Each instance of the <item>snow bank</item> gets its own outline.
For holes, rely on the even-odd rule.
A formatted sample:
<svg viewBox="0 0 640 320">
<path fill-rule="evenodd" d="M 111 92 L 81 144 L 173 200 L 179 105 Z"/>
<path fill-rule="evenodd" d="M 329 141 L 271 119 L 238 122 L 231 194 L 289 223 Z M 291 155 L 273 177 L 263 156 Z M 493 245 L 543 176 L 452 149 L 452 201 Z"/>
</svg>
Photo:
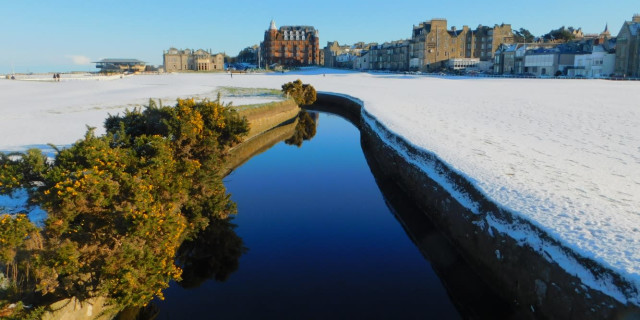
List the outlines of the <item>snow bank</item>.
<svg viewBox="0 0 640 320">
<path fill-rule="evenodd" d="M 303 82 L 312 84 L 317 90 L 342 93 L 361 99 L 367 111 L 388 129 L 420 148 L 436 155 L 453 170 L 463 175 L 489 199 L 538 227 L 580 255 L 594 260 L 640 288 L 640 126 L 640 83 L 593 80 L 497 79 L 436 78 L 411 75 L 355 73 L 325 69 L 309 69 L 294 73 L 246 74 L 182 74 L 139 76 L 109 82 L 86 82 L 37 83 L 0 80 L 0 150 L 13 150 L 49 142 L 60 145 L 71 143 L 83 135 L 86 124 L 99 127 L 108 112 L 115 113 L 125 108 L 143 104 L 150 98 L 162 98 L 167 104 L 180 97 L 213 95 L 219 86 L 279 88 L 283 83 L 300 78 Z"/>
</svg>

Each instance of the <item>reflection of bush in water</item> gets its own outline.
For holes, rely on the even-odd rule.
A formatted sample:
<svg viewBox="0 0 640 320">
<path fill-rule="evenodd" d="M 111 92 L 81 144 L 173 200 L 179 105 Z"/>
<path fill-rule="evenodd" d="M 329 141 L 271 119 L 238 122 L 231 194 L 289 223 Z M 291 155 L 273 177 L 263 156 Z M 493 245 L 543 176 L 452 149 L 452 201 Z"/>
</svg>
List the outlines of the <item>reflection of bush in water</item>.
<svg viewBox="0 0 640 320">
<path fill-rule="evenodd" d="M 182 268 L 182 280 L 177 283 L 185 289 L 197 288 L 209 279 L 224 282 L 239 268 L 239 259 L 248 249 L 244 246 L 242 238 L 237 235 L 235 231 L 236 225 L 231 222 L 233 217 L 224 219 L 212 218 L 207 228 L 199 232 L 193 240 L 184 241 L 176 253 L 176 264 Z M 158 306 L 154 300 L 147 305 L 143 307 L 129 307 L 117 315 L 116 320 L 149 320 L 156 319 L 160 313 Z"/>
<path fill-rule="evenodd" d="M 231 222 L 231 218 L 225 219 L 211 219 L 207 228 L 199 233 L 194 240 L 185 241 L 181 245 L 177 253 L 176 262 L 183 270 L 182 277 L 182 281 L 178 282 L 183 288 L 194 288 L 199 286 L 207 280 L 214 279 L 217 281 L 226 281 L 230 275 L 238 269 L 240 256 L 248 250 L 243 244 L 242 238 L 237 235 L 234 230 L 237 226 Z"/>
<path fill-rule="evenodd" d="M 298 118 L 298 122 L 295 128 L 295 133 L 288 139 L 284 142 L 289 145 L 295 145 L 300 148 L 304 140 L 311 140 L 315 136 L 316 132 L 317 123 L 314 119 L 307 111 L 304 110 L 299 113 Z"/>
</svg>

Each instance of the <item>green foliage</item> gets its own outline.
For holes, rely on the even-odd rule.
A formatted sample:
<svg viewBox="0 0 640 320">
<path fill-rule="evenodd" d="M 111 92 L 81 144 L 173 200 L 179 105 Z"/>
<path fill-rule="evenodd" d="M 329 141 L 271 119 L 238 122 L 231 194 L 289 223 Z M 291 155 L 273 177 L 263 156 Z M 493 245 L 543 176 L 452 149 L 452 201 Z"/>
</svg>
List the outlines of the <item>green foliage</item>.
<svg viewBox="0 0 640 320">
<path fill-rule="evenodd" d="M 0 217 L 0 263 L 7 265 L 15 262 L 17 251 L 25 248 L 25 240 L 31 235 L 37 231 L 37 229 L 23 213 L 16 216 L 12 216 L 5 214 Z"/>
<path fill-rule="evenodd" d="M 36 279 L 32 276 L 33 272 L 33 264 L 40 245 L 41 239 L 37 229 L 24 214 L 12 215 L 4 214 L 0 216 L 0 270 L 2 270 L 3 288 L 0 292 L 0 300 L 5 300 L 4 303 L 0 301 L 0 309 L 14 301 L 18 301 L 24 297 L 30 295 L 34 288 Z M 18 307 L 17 309 L 7 310 L 9 312 L 23 314 Z"/>
<path fill-rule="evenodd" d="M 514 41 L 517 43 L 529 43 L 533 42 L 535 38 L 533 34 L 528 30 L 523 28 L 519 28 L 521 29 L 515 31 L 514 34 Z"/>
<path fill-rule="evenodd" d="M 2 191 L 7 192 L 19 187 L 29 187 L 34 190 L 32 200 L 48 212 L 43 233 L 45 243 L 32 253 L 38 292 L 54 296 L 86 298 L 107 294 L 118 307 L 143 306 L 154 297 L 161 297 L 170 280 L 180 280 L 181 270 L 174 262 L 176 251 L 184 239 L 189 239 L 209 225 L 210 218 L 225 218 L 237 210 L 225 189 L 218 171 L 226 150 L 248 132 L 248 122 L 237 115 L 236 111 L 215 101 L 179 100 L 174 107 L 156 106 L 152 100 L 145 110 L 128 111 L 122 116 L 110 116 L 104 123 L 108 134 L 97 137 L 90 128 L 84 138 L 58 154 L 53 164 L 48 164 L 40 153 L 30 151 L 19 157 L 0 156 Z M 10 222 L 15 227 L 6 229 L 6 240 L 0 227 L 0 235 L 9 245 L 0 248 L 1 262 L 15 261 L 13 249 L 20 247 L 21 235 L 37 231 L 15 223 L 27 219 L 20 216 Z"/>
<path fill-rule="evenodd" d="M 36 149 L 29 149 L 23 154 L 13 154 L 7 155 L 0 152 L 0 194 L 9 194 L 18 188 L 30 188 L 34 186 L 33 182 L 41 180 L 44 173 L 48 170 L 50 166 L 47 162 L 47 160 L 40 150 Z"/>
<path fill-rule="evenodd" d="M 316 100 L 316 91 L 314 87 L 308 84 L 302 84 L 301 80 L 298 80 L 291 82 L 282 85 L 282 93 L 294 99 L 298 105 L 309 105 L 313 104 Z"/>
<path fill-rule="evenodd" d="M 36 320 L 41 319 L 45 312 L 45 307 L 41 306 L 42 307 L 29 308 L 25 307 L 22 302 L 11 304 L 6 301 L 0 301 L 0 318 L 6 320 Z"/>
<path fill-rule="evenodd" d="M 554 40 L 559 41 L 570 41 L 574 39 L 575 39 L 575 35 L 573 34 L 574 28 L 572 27 L 565 28 L 563 25 L 562 27 L 552 30 L 548 33 L 542 36 L 545 40 L 550 41 Z"/>
</svg>

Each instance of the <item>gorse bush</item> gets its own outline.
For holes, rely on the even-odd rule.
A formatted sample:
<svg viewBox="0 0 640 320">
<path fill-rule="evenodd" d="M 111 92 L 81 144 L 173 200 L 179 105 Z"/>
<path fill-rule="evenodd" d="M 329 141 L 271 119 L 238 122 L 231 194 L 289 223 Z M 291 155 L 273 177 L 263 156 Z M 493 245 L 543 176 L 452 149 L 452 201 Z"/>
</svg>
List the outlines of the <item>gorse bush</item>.
<svg viewBox="0 0 640 320">
<path fill-rule="evenodd" d="M 110 116 L 105 120 L 106 135 L 96 136 L 91 128 L 84 137 L 67 149 L 60 151 L 52 163 L 47 163 L 46 159 L 38 150 L 31 150 L 19 157 L 0 155 L 0 193 L 10 193 L 17 188 L 28 188 L 31 192 L 31 201 L 44 209 L 48 214 L 44 229 L 40 232 L 42 245 L 30 251 L 31 259 L 28 269 L 36 280 L 33 285 L 40 293 L 60 297 L 75 296 L 82 299 L 105 294 L 119 307 L 146 305 L 154 296 L 162 298 L 162 291 L 170 280 L 180 280 L 181 270 L 173 263 L 177 249 L 185 239 L 190 239 L 216 219 L 223 219 L 237 211 L 225 189 L 219 169 L 229 147 L 239 142 L 248 131 L 248 123 L 232 109 L 217 101 L 179 100 L 174 107 L 157 106 L 153 101 L 145 110 L 126 111 L 123 115 Z M 34 238 L 35 226 L 22 223 L 28 219 L 20 216 L 14 218 L 4 214 L 0 222 L 12 227 L 0 227 L 0 242 L 4 239 L 15 248 L 22 250 L 24 241 Z M 0 243 L 0 261 L 5 271 L 17 264 L 16 253 Z"/>
<path fill-rule="evenodd" d="M 316 101 L 317 95 L 315 88 L 309 84 L 304 84 L 299 79 L 292 82 L 287 83 L 282 86 L 282 93 L 294 99 L 298 105 L 311 105 Z"/>
</svg>

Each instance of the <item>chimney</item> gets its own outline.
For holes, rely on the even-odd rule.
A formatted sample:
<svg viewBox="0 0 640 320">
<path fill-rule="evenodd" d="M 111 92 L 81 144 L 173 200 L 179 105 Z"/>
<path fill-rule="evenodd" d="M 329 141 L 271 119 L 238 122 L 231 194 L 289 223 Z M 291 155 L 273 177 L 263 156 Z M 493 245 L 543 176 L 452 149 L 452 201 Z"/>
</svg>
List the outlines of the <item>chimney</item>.
<svg viewBox="0 0 640 320">
<path fill-rule="evenodd" d="M 632 19 L 632 22 L 636 23 L 640 23 L 640 14 L 635 14 Z"/>
</svg>

